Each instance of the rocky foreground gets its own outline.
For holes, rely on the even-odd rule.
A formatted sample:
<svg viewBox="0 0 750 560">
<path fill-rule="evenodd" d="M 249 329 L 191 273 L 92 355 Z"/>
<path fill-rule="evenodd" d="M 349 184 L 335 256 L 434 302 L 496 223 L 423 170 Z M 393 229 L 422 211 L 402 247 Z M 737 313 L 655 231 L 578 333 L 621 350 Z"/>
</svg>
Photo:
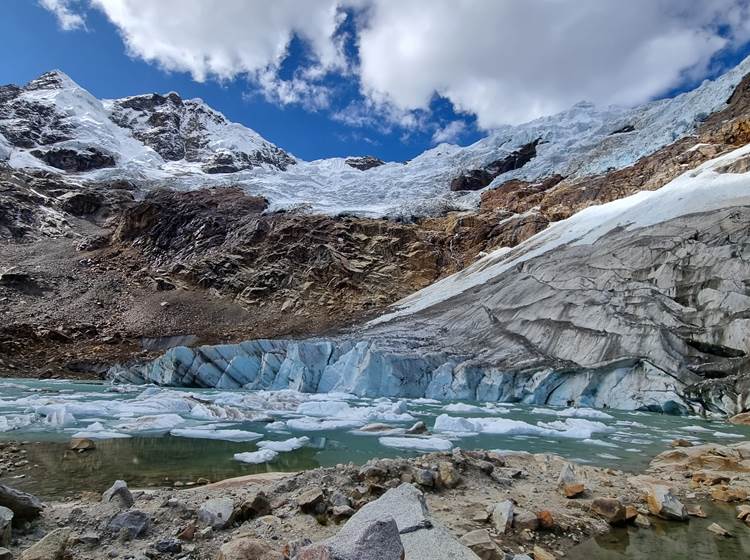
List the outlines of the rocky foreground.
<svg viewBox="0 0 750 560">
<path fill-rule="evenodd" d="M 457 450 L 409 459 L 378 459 L 358 468 L 352 464 L 294 474 L 253 475 L 200 486 L 163 489 L 131 490 L 120 480 L 102 495 L 86 491 L 76 500 L 43 504 L 37 498 L 0 484 L 0 548 L 0 559 L 42 560 L 119 558 L 128 559 L 165 558 L 237 560 L 339 560 L 510 559 L 546 560 L 561 557 L 572 547 L 590 536 L 607 532 L 611 527 L 631 524 L 646 532 L 655 518 L 683 524 L 691 516 L 706 517 L 700 504 L 708 499 L 736 505 L 738 527 L 711 524 L 706 538 L 728 538 L 737 530 L 750 531 L 750 441 L 729 445 L 693 445 L 677 439 L 671 449 L 654 458 L 647 472 L 635 476 L 620 471 L 570 463 L 555 455 Z M 74 442 L 80 452 L 97 453 L 80 442 Z"/>
</svg>

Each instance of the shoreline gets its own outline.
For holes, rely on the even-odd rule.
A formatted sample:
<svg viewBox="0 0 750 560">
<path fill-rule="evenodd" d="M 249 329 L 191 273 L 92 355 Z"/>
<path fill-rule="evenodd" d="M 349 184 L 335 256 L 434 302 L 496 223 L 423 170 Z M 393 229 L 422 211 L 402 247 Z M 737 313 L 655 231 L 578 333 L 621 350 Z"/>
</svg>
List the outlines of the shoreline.
<svg viewBox="0 0 750 560">
<path fill-rule="evenodd" d="M 99 492 L 84 492 L 76 499 L 48 503 L 39 520 L 14 533 L 13 557 L 40 540 L 40 534 L 63 528 L 71 529 L 65 546 L 78 558 L 162 558 L 154 553 L 169 543 L 178 558 L 215 559 L 224 545 L 250 537 L 271 551 L 292 550 L 307 538 L 315 542 L 334 537 L 357 511 L 405 484 L 423 491 L 430 518 L 456 541 L 463 539 L 483 558 L 505 558 L 499 554 L 525 554 L 540 549 L 534 558 L 558 558 L 591 537 L 609 532 L 611 527 L 638 524 L 644 532 L 650 520 L 677 515 L 675 501 L 694 515 L 700 515 L 700 503 L 709 500 L 737 505 L 750 503 L 750 440 L 738 444 L 674 447 L 652 459 L 650 467 L 638 474 L 572 463 L 554 455 L 455 450 L 450 453 L 434 453 L 406 459 L 374 459 L 360 467 L 350 464 L 314 469 L 294 474 L 257 475 L 189 488 L 156 488 L 127 491 L 134 498 L 127 508 L 117 500 L 103 501 Z M 144 534 L 130 537 L 110 528 L 113 519 L 124 513 L 131 517 L 138 511 L 149 519 Z M 230 508 L 230 522 L 208 530 L 205 510 L 209 504 Z M 514 512 L 504 531 L 500 531 L 497 507 L 512 500 Z M 654 495 L 659 496 L 658 488 L 667 488 L 667 498 L 661 497 L 670 510 L 654 515 Z"/>
</svg>

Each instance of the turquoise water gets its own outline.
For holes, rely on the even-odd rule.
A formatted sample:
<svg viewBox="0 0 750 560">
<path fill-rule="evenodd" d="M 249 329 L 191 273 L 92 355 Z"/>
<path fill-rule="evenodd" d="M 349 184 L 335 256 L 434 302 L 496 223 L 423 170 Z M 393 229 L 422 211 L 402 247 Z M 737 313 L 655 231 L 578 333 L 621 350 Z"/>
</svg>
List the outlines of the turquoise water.
<svg viewBox="0 0 750 560">
<path fill-rule="evenodd" d="M 0 439 L 30 442 L 25 447 L 30 463 L 38 465 L 31 476 L 11 482 L 46 497 L 74 494 L 82 490 L 100 491 L 120 477 L 134 486 L 155 486 L 205 478 L 214 481 L 233 476 L 268 471 L 295 471 L 346 462 L 363 463 L 373 457 L 413 456 L 421 452 L 412 445 L 552 452 L 580 462 L 633 471 L 641 470 L 675 438 L 726 443 L 750 438 L 750 429 L 718 421 L 636 412 L 566 410 L 528 405 L 497 405 L 390 399 L 364 399 L 346 395 L 307 395 L 291 392 L 232 392 L 134 387 L 113 388 L 105 384 L 64 381 L 0 380 L 0 431 Z M 256 451 L 258 441 L 281 441 L 304 437 L 309 439 L 300 449 L 280 453 L 267 463 L 247 464 L 234 459 L 235 454 Z M 81 432 L 97 438 L 95 451 L 81 454 L 67 450 L 70 438 Z M 407 437 L 401 432 L 418 420 L 426 422 L 433 439 Z M 386 424 L 394 434 L 367 435 L 357 429 L 371 422 Z M 197 434 L 218 438 L 254 433 L 253 442 L 175 436 Z M 123 437 L 108 440 L 108 433 Z"/>
</svg>

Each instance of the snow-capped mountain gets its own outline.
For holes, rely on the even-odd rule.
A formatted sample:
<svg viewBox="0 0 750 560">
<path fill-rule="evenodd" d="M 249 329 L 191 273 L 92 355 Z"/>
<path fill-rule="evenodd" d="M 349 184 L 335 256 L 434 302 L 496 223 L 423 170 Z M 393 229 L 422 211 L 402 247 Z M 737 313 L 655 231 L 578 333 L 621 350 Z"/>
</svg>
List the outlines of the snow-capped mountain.
<svg viewBox="0 0 750 560">
<path fill-rule="evenodd" d="M 271 209 L 298 207 L 329 214 L 354 213 L 365 215 L 421 215 L 475 207 L 480 199 L 477 190 L 516 178 L 532 181 L 558 174 L 568 179 L 599 174 L 628 166 L 656 150 L 690 134 L 709 115 L 725 107 L 730 94 L 750 68 L 750 57 L 726 74 L 687 93 L 634 108 L 600 107 L 581 102 L 567 111 L 517 126 L 503 126 L 469 147 L 441 144 L 404 164 L 392 162 L 371 167 L 343 157 L 304 162 L 293 157 L 244 126 L 231 122 L 199 100 L 182 100 L 177 93 L 144 95 L 115 100 L 99 101 L 61 72 L 50 72 L 22 87 L 8 86 L 0 87 L 0 158 L 14 167 L 49 167 L 79 174 L 91 181 L 125 179 L 145 187 L 160 186 L 189 189 L 206 186 L 241 185 L 250 193 L 267 197 Z"/>
</svg>

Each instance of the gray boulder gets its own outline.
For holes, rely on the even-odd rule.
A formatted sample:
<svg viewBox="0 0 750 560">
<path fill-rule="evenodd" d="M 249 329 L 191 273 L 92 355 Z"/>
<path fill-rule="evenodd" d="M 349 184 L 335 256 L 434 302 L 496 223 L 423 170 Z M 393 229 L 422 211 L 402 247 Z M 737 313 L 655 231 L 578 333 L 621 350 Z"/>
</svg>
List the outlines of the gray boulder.
<svg viewBox="0 0 750 560">
<path fill-rule="evenodd" d="M 0 546 L 6 546 L 10 544 L 12 537 L 12 522 L 14 515 L 12 511 L 6 507 L 0 506 Z"/>
<path fill-rule="evenodd" d="M 491 515 L 492 521 L 498 533 L 503 534 L 511 529 L 513 522 L 514 506 L 513 502 L 509 500 L 506 500 L 495 505 Z"/>
<path fill-rule="evenodd" d="M 150 526 L 151 521 L 150 517 L 147 513 L 137 510 L 129 510 L 115 515 L 109 522 L 107 527 L 110 532 L 124 535 L 131 539 L 144 536 L 147 532 Z"/>
<path fill-rule="evenodd" d="M 22 553 L 20 557 L 21 560 L 62 560 L 65 554 L 71 532 L 70 528 L 61 528 L 49 533 L 43 538 Z"/>
<path fill-rule="evenodd" d="M 234 519 L 234 503 L 231 498 L 225 497 L 223 498 L 214 498 L 206 501 L 200 507 L 197 515 L 200 522 L 211 527 L 216 530 L 224 529 L 230 525 Z"/>
<path fill-rule="evenodd" d="M 665 519 L 671 520 L 686 521 L 688 518 L 687 508 L 672 494 L 670 489 L 666 486 L 660 485 L 654 485 L 648 493 L 647 500 L 649 509 L 652 514 Z"/>
<path fill-rule="evenodd" d="M 294 560 L 403 560 L 405 555 L 397 524 L 391 516 L 366 523 L 347 525 L 334 537 L 321 543 L 312 545 L 304 549 L 296 556 Z"/>
<path fill-rule="evenodd" d="M 43 503 L 36 497 L 30 494 L 15 489 L 0 483 L 0 506 L 3 506 L 13 511 L 14 515 L 17 520 L 31 520 L 39 516 L 40 512 L 44 507 Z"/>
<path fill-rule="evenodd" d="M 116 503 L 121 507 L 126 509 L 132 507 L 134 503 L 133 497 L 127 486 L 126 482 L 122 480 L 118 480 L 113 484 L 114 485 L 102 494 L 102 502 L 109 503 Z"/>
</svg>

